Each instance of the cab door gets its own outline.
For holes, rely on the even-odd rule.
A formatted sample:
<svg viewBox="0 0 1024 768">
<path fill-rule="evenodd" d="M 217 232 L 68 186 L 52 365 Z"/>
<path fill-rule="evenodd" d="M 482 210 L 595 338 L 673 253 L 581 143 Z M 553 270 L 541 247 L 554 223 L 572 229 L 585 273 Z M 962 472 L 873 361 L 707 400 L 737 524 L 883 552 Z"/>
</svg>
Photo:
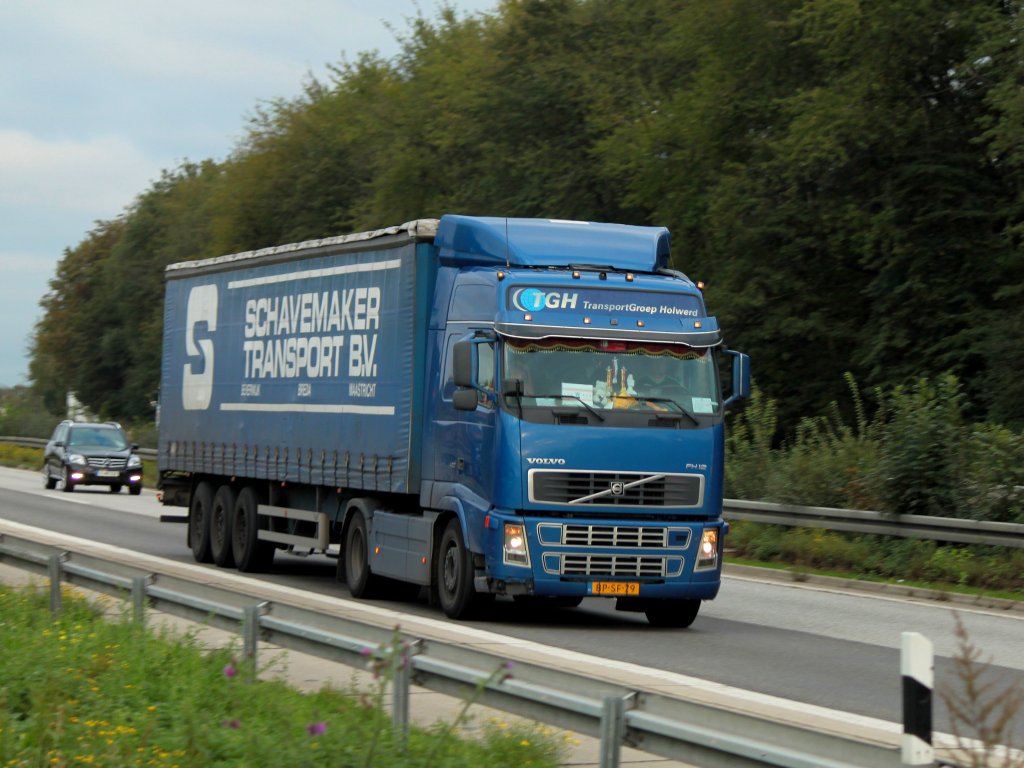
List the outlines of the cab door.
<svg viewBox="0 0 1024 768">
<path fill-rule="evenodd" d="M 488 505 L 493 498 L 496 418 L 496 366 L 494 342 L 478 344 L 478 381 L 481 388 L 478 392 L 476 408 L 472 410 L 459 410 L 454 407 L 453 396 L 456 390 L 453 374 L 453 351 L 455 343 L 467 336 L 467 329 L 463 327 L 449 330 L 446 335 L 442 371 L 441 394 L 436 411 L 436 433 L 438 438 L 435 453 L 435 477 L 438 481 L 457 484 L 481 497 L 478 503 Z"/>
</svg>

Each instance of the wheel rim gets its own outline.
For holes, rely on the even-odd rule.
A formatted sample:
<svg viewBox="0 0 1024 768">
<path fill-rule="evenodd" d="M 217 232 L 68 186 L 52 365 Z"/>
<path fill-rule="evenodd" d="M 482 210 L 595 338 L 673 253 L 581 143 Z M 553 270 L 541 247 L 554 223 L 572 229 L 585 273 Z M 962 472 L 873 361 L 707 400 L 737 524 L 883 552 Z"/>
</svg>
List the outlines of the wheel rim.
<svg viewBox="0 0 1024 768">
<path fill-rule="evenodd" d="M 459 578 L 459 565 L 457 557 L 457 547 L 453 544 L 449 544 L 444 553 L 443 570 L 443 583 L 445 590 L 448 594 L 454 594 Z"/>
</svg>

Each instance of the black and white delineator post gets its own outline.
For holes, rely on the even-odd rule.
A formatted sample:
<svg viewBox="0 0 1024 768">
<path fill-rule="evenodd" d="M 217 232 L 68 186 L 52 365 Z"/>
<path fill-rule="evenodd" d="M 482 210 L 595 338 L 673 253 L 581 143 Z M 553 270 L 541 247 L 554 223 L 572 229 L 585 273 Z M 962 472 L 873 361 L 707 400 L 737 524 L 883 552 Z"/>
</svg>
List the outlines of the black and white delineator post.
<svg viewBox="0 0 1024 768">
<path fill-rule="evenodd" d="M 932 695 L 934 679 L 933 643 L 918 632 L 904 632 L 901 636 L 901 664 L 904 732 L 902 742 L 902 764 L 916 766 L 934 764 L 934 751 L 932 743 Z"/>
</svg>

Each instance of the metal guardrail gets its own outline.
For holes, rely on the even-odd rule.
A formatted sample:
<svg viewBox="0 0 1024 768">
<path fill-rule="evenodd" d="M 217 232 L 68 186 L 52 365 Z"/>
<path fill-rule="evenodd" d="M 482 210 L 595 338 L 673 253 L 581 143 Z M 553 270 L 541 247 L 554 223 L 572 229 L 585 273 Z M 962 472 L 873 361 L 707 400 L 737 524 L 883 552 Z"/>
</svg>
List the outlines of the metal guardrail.
<svg viewBox="0 0 1024 768">
<path fill-rule="evenodd" d="M 497 675 L 507 658 L 456 642 L 412 637 L 402 633 L 409 664 L 394 664 L 392 722 L 400 739 L 408 730 L 410 684 L 458 697 L 479 690 L 478 703 L 601 739 L 600 768 L 617 768 L 623 743 L 659 756 L 709 768 L 886 768 L 902 764 L 898 745 L 864 740 L 823 728 L 780 721 L 769 714 L 760 716 L 646 690 L 634 689 L 532 661 L 516 661 L 514 678 Z M 261 641 L 356 667 L 365 667 L 368 652 L 386 655 L 398 631 L 296 605 L 259 600 L 237 588 L 209 584 L 209 572 L 197 573 L 195 582 L 179 575 L 161 573 L 0 532 L 0 561 L 50 576 L 51 606 L 59 611 L 61 582 L 121 597 L 130 595 L 136 619 L 142 621 L 146 607 L 243 634 L 245 652 L 254 657 Z"/>
<path fill-rule="evenodd" d="M 791 505 L 726 499 L 723 506 L 723 514 L 727 519 L 744 520 L 795 527 L 815 527 L 851 532 L 933 540 L 943 542 L 978 544 L 1016 548 L 1024 548 L 1024 525 L 1020 524 L 916 515 L 893 515 L 880 512 Z"/>
<path fill-rule="evenodd" d="M 0 436 L 0 443 L 7 443 L 23 447 L 36 448 L 44 449 L 48 440 L 43 438 L 19 437 L 11 436 Z M 139 448 L 136 452 L 141 458 L 155 460 L 158 455 L 157 449 L 147 448 Z"/>
</svg>

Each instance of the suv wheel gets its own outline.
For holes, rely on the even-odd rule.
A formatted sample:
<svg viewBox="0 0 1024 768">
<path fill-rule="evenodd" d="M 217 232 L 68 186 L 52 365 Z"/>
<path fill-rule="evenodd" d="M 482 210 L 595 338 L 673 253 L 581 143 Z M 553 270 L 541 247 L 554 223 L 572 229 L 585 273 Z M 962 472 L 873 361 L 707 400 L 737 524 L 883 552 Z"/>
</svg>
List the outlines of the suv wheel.
<svg viewBox="0 0 1024 768">
<path fill-rule="evenodd" d="M 62 484 L 62 491 L 69 493 L 74 491 L 74 485 L 70 477 L 70 471 L 66 466 L 63 471 Z"/>
<path fill-rule="evenodd" d="M 43 471 L 44 488 L 48 490 L 52 490 L 56 488 L 57 483 L 56 479 L 50 476 L 48 468 L 44 466 Z"/>
</svg>

